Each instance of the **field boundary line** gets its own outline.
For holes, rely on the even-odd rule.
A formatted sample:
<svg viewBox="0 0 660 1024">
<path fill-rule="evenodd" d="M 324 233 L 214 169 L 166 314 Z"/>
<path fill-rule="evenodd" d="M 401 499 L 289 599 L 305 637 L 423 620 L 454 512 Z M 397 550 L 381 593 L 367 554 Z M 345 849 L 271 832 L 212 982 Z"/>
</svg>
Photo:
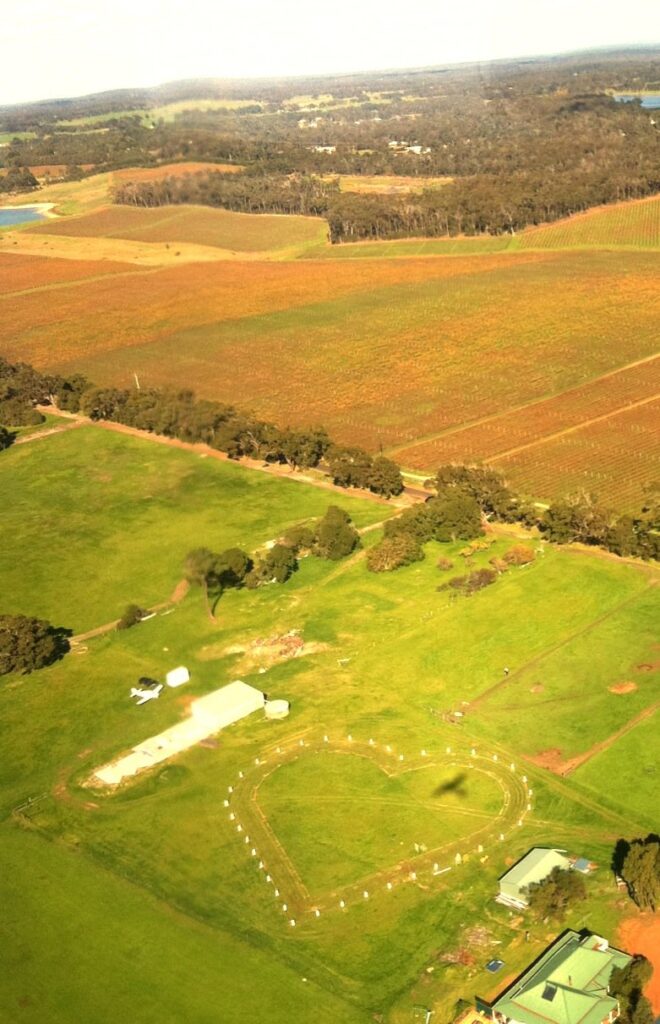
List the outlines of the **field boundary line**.
<svg viewBox="0 0 660 1024">
<path fill-rule="evenodd" d="M 55 434 L 59 434 L 70 430 L 78 428 L 84 425 L 81 421 L 74 421 L 73 422 L 45 429 L 22 437 L 18 437 L 13 443 L 11 447 L 42 440 Z"/>
<path fill-rule="evenodd" d="M 562 777 L 566 777 L 596 756 L 613 746 L 617 741 L 644 721 L 653 717 L 660 707 L 660 700 L 645 708 L 616 731 L 581 754 L 569 759 L 556 770 Z"/>
<path fill-rule="evenodd" d="M 597 423 L 605 421 L 614 417 L 660 400 L 660 392 L 652 396 L 613 410 L 609 412 L 593 418 L 585 420 L 578 424 L 554 433 L 545 435 L 541 438 L 507 450 L 490 457 L 486 460 L 491 464 L 521 452 L 550 442 L 589 427 Z"/>
<path fill-rule="evenodd" d="M 0 295 L 0 299 L 9 299 L 54 290 L 73 287 L 100 281 L 113 281 L 119 278 L 129 277 L 141 274 L 153 274 L 164 268 L 160 266 L 152 267 L 145 266 L 141 269 L 125 270 L 78 279 L 50 283 L 32 288 L 4 292 Z M 37 259 L 56 259 L 65 257 L 42 256 L 38 253 L 27 252 L 0 249 L 0 255 L 6 254 L 20 256 L 27 256 Z M 116 259 L 116 263 L 126 265 L 126 260 Z M 69 258 L 69 263 L 78 261 Z M 85 262 L 82 256 L 79 262 Z"/>
<path fill-rule="evenodd" d="M 638 600 L 641 595 L 645 594 L 656 586 L 655 578 L 639 591 L 634 593 L 576 631 L 568 635 L 555 645 L 548 647 L 505 677 L 483 691 L 469 703 L 468 712 L 469 714 L 494 693 L 504 688 L 534 665 L 542 661 L 579 637 L 587 633 L 616 614 L 624 608 Z"/>
<path fill-rule="evenodd" d="M 634 368 L 656 361 L 660 358 L 660 354 L 656 352 L 650 356 L 646 356 L 557 392 L 545 395 L 495 413 L 467 421 L 455 426 L 447 427 L 442 430 L 384 449 L 387 457 L 410 448 L 462 432 L 473 427 L 480 426 L 502 419 L 509 415 L 527 410 L 553 400 L 562 398 L 587 386 L 596 384 L 603 380 L 607 380 Z"/>
</svg>

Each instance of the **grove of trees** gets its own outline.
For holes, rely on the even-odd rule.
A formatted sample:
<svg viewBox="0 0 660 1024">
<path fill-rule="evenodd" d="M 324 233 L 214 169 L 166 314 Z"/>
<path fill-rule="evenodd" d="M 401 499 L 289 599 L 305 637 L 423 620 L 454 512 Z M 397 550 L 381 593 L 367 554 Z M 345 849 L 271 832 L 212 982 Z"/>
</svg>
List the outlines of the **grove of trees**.
<svg viewBox="0 0 660 1024">
<path fill-rule="evenodd" d="M 47 666 L 60 659 L 68 652 L 70 631 L 58 627 L 54 627 L 47 621 L 23 615 L 0 615 L 0 675 L 11 673 L 27 674 Z"/>
</svg>

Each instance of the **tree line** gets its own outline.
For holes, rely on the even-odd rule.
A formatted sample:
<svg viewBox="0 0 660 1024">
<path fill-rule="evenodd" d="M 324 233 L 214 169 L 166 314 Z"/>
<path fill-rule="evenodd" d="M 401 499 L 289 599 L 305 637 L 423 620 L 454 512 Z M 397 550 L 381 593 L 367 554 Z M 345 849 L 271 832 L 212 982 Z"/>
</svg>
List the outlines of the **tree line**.
<svg viewBox="0 0 660 1024">
<path fill-rule="evenodd" d="M 441 188 L 429 188 L 410 195 L 375 195 L 340 192 L 339 178 L 329 179 L 301 173 L 260 175 L 250 172 L 228 175 L 212 171 L 148 182 L 125 182 L 112 191 L 114 203 L 144 207 L 178 204 L 198 204 L 249 213 L 274 213 L 314 215 L 326 217 L 330 242 L 426 237 L 440 237 L 514 234 L 526 227 L 554 221 L 598 205 L 651 195 L 660 189 L 660 176 L 655 173 L 624 177 L 611 177 L 598 168 L 577 175 L 570 173 L 543 174 L 521 171 L 502 179 L 498 176 L 482 174 L 455 180 Z"/>
<path fill-rule="evenodd" d="M 197 398 L 191 390 L 127 389 L 97 386 L 78 373 L 67 377 L 42 374 L 26 363 L 12 364 L 0 357 L 0 423 L 5 429 L 5 443 L 12 443 L 7 415 L 28 417 L 37 404 L 45 403 L 98 420 L 107 420 L 189 442 L 203 442 L 235 459 L 246 457 L 288 465 L 294 470 L 321 467 L 338 487 L 367 489 L 388 499 L 401 493 L 404 487 L 400 466 L 383 455 L 374 456 L 360 447 L 334 443 L 322 426 L 304 430 L 278 427 L 224 402 Z M 383 541 L 369 552 L 369 566 L 377 572 L 395 568 L 423 557 L 423 545 L 430 540 L 471 539 L 478 535 L 483 521 L 518 522 L 537 528 L 548 541 L 561 544 L 578 542 L 601 547 L 618 555 L 660 559 L 660 481 L 648 487 L 646 500 L 636 513 L 619 515 L 603 507 L 587 492 L 570 495 L 543 509 L 513 492 L 500 472 L 485 466 L 448 465 L 440 468 L 435 477 L 428 481 L 429 498 L 387 522 Z"/>
</svg>

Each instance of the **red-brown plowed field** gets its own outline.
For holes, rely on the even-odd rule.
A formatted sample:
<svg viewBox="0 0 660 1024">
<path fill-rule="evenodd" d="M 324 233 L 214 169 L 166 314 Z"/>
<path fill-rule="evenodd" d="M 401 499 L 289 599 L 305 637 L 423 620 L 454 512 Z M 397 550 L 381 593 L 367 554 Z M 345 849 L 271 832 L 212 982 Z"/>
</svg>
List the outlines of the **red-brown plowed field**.
<svg viewBox="0 0 660 1024">
<path fill-rule="evenodd" d="M 645 484 L 660 479 L 660 397 L 643 405 L 615 414 L 608 418 L 497 461 L 497 466 L 503 470 L 514 487 L 537 498 L 550 500 L 580 489 L 586 489 L 597 496 L 604 505 L 627 511 L 638 509 L 642 505 Z"/>
<path fill-rule="evenodd" d="M 78 281 L 135 270 L 130 264 L 109 261 L 95 262 L 45 258 L 37 256 L 3 254 L 0 249 L 0 298 L 6 299 L 12 293 L 44 288 L 54 284 Z"/>
<path fill-rule="evenodd" d="M 517 447 L 540 442 L 552 435 L 623 408 L 660 393 L 660 355 L 636 365 L 620 370 L 553 397 L 518 410 L 514 410 L 422 443 L 398 450 L 397 456 L 405 466 L 427 470 L 448 462 L 466 462 L 493 461 Z"/>
<path fill-rule="evenodd" d="M 144 167 L 126 168 L 113 172 L 113 182 L 122 183 L 129 181 L 133 182 L 156 181 L 168 177 L 181 177 L 187 174 L 192 174 L 204 171 L 211 171 L 223 173 L 238 173 L 244 169 L 241 165 L 229 164 L 219 164 L 207 162 L 194 162 L 187 162 L 162 165 L 155 167 Z"/>
</svg>

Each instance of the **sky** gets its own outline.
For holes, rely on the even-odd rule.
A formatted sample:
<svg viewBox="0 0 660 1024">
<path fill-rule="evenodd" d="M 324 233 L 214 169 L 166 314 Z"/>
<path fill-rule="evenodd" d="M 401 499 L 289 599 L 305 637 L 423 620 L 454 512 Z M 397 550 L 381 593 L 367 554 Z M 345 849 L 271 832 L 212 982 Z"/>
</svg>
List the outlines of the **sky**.
<svg viewBox="0 0 660 1024">
<path fill-rule="evenodd" d="M 328 3 L 289 0 L 0 0 L 0 104 L 73 96 L 115 88 L 149 86 L 184 78 L 290 76 L 433 65 L 560 52 L 595 47 L 660 42 L 660 0 L 396 0 L 332 0 Z"/>
</svg>

